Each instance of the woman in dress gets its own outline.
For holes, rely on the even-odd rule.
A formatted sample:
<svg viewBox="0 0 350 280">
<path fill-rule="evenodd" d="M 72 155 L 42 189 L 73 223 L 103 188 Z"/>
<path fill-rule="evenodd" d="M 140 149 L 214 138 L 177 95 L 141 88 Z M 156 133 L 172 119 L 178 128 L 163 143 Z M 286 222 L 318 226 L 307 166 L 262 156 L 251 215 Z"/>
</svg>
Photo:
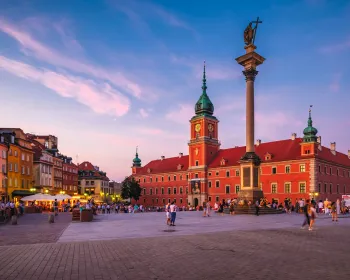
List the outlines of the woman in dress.
<svg viewBox="0 0 350 280">
<path fill-rule="evenodd" d="M 165 208 L 166 216 L 166 224 L 169 225 L 170 225 L 170 219 L 171 221 L 170 214 L 170 203 L 168 203 Z"/>
</svg>

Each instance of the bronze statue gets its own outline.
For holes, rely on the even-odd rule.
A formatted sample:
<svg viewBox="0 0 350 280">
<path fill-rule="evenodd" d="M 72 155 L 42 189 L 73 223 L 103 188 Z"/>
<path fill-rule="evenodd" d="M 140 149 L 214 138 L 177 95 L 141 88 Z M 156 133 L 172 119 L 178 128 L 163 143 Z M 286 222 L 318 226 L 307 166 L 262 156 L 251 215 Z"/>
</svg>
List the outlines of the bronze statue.
<svg viewBox="0 0 350 280">
<path fill-rule="evenodd" d="M 257 28 L 259 23 L 261 23 L 263 22 L 259 20 L 259 16 L 256 21 L 251 21 L 247 27 L 246 28 L 244 32 L 244 41 L 246 45 L 249 45 L 254 44 Z M 253 29 L 252 24 L 255 23 L 255 27 Z"/>
</svg>

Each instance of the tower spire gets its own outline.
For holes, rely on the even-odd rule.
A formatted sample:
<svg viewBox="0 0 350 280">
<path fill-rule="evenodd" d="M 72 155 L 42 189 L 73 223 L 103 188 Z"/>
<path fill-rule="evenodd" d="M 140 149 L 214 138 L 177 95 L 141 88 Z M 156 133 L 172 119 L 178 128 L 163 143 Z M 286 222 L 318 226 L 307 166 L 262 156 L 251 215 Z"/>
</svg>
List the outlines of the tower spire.
<svg viewBox="0 0 350 280">
<path fill-rule="evenodd" d="M 135 158 L 133 160 L 133 167 L 141 167 L 141 160 L 138 156 L 138 146 L 136 146 L 136 151 Z"/>
<path fill-rule="evenodd" d="M 309 110 L 309 111 L 308 126 L 311 127 L 312 127 L 312 120 L 311 113 L 312 109 L 310 109 L 314 106 L 312 105 L 310 105 Z"/>
<path fill-rule="evenodd" d="M 316 142 L 317 140 L 317 133 L 318 133 L 317 129 L 313 127 L 313 124 L 311 114 L 311 108 L 314 106 L 310 105 L 309 109 L 308 126 L 304 129 L 303 134 L 304 134 L 303 141 L 304 142 Z"/>
<path fill-rule="evenodd" d="M 203 94 L 207 95 L 205 94 L 207 94 L 206 92 L 207 88 L 206 81 L 206 63 L 204 59 L 203 75 L 203 77 L 202 82 L 203 82 L 202 86 Z"/>
</svg>

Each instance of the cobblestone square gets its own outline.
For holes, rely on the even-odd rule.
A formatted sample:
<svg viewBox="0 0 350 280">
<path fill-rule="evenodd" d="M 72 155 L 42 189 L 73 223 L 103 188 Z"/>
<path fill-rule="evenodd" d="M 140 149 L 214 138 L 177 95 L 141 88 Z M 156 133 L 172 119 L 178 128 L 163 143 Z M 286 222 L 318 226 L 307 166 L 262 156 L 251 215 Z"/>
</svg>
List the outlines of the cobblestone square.
<svg viewBox="0 0 350 280">
<path fill-rule="evenodd" d="M 2 237 L 0 250 L 5 257 L 0 264 L 0 280 L 51 279 L 266 279 L 304 279 L 308 278 L 335 279 L 350 279 L 349 258 L 349 243 L 350 218 L 339 219 L 338 223 L 333 222 L 327 217 L 318 218 L 315 231 L 301 230 L 302 215 L 238 216 L 215 216 L 203 219 L 200 212 L 179 213 L 175 231 L 164 231 L 170 228 L 160 223 L 164 223 L 164 213 L 101 215 L 92 223 L 69 223 L 70 214 L 59 216 L 60 222 L 50 225 L 45 223 L 43 216 L 28 216 L 20 218 L 18 226 L 5 225 L 0 228 Z M 70 238 L 75 230 L 81 232 L 83 237 L 74 239 Z M 14 236 L 21 237 L 18 245 L 14 245 Z M 113 232 L 114 234 L 101 235 L 101 232 Z M 44 238 L 47 234 L 54 237 Z M 32 236 L 28 240 L 25 236 Z M 91 241 L 86 237 L 90 235 Z"/>
</svg>

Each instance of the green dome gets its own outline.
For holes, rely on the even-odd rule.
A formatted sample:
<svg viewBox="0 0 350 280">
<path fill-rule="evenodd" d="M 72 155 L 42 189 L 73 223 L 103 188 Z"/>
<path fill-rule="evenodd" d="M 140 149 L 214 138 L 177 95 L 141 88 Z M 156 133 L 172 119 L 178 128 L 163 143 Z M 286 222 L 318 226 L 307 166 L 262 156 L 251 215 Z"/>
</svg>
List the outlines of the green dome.
<svg viewBox="0 0 350 280">
<path fill-rule="evenodd" d="M 135 157 L 133 160 L 133 167 L 141 167 L 141 159 L 138 157 L 138 153 L 136 148 L 136 152 Z"/>
<path fill-rule="evenodd" d="M 316 142 L 317 140 L 317 136 L 318 130 L 312 126 L 311 109 L 309 111 L 308 125 L 303 131 L 304 136 L 303 138 L 303 142 Z"/>
<path fill-rule="evenodd" d="M 207 88 L 206 84 L 206 80 L 205 63 L 204 66 L 203 77 L 202 94 L 197 102 L 195 106 L 195 111 L 196 115 L 213 115 L 214 110 L 214 106 L 206 92 Z"/>
</svg>

